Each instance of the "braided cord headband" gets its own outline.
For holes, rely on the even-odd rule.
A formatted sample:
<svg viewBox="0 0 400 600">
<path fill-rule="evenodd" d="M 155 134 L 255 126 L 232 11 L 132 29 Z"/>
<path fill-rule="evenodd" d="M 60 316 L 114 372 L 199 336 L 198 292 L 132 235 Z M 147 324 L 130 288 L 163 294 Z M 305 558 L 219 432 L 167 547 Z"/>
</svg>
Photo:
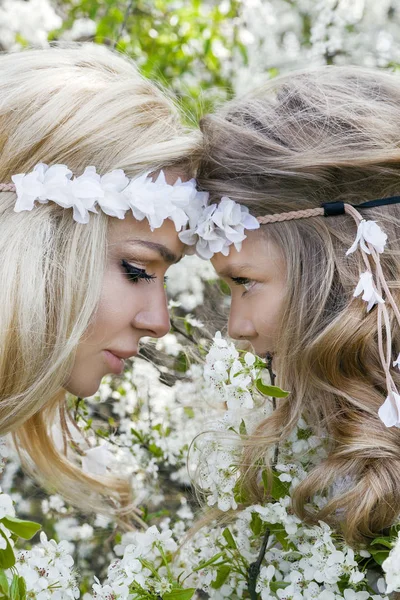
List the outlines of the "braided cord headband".
<svg viewBox="0 0 400 600">
<path fill-rule="evenodd" d="M 257 220 L 260 224 L 267 224 L 279 222 L 284 222 L 290 220 L 294 220 L 318 216 L 338 216 L 346 213 L 346 207 L 350 206 L 356 209 L 372 208 L 400 203 L 400 196 L 392 196 L 394 197 L 383 198 L 365 202 L 357 205 L 346 204 L 343 202 L 331 202 L 325 203 L 320 207 L 309 209 L 293 211 L 258 217 Z"/>
</svg>

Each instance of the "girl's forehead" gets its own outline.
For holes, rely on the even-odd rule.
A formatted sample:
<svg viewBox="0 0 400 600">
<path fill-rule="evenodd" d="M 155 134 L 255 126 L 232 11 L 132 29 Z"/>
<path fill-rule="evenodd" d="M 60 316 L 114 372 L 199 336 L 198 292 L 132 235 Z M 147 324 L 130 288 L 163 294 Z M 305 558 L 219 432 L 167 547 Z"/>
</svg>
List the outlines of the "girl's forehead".
<svg viewBox="0 0 400 600">
<path fill-rule="evenodd" d="M 212 257 L 211 261 L 218 274 L 222 276 L 228 276 L 231 271 L 237 272 L 241 270 L 260 269 L 285 268 L 285 263 L 282 251 L 276 243 L 270 238 L 263 234 L 263 230 L 247 231 L 247 237 L 242 243 L 242 248 L 238 251 L 232 244 L 228 256 L 224 256 L 221 252 L 217 253 Z"/>
</svg>

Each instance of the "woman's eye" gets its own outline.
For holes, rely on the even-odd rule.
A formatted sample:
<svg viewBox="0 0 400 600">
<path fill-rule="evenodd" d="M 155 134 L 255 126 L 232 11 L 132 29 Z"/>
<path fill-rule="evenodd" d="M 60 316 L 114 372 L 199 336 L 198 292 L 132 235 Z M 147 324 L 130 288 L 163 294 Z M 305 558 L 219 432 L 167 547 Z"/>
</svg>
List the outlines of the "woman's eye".
<svg viewBox="0 0 400 600">
<path fill-rule="evenodd" d="M 149 282 L 157 278 L 154 274 L 149 274 L 143 269 L 134 266 L 122 259 L 121 265 L 126 274 L 128 279 L 133 283 L 139 282 L 139 280 L 143 280 Z"/>
<path fill-rule="evenodd" d="M 231 277 L 232 280 L 235 285 L 240 285 L 244 287 L 247 293 L 254 285 L 256 281 L 247 278 L 241 277 Z"/>
</svg>

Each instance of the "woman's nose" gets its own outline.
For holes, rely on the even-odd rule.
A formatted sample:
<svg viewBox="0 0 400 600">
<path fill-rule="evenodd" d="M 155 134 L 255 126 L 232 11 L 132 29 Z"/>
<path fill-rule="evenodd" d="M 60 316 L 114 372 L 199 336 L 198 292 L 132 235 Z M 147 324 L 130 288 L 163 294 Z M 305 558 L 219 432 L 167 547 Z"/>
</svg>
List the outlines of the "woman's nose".
<svg viewBox="0 0 400 600">
<path fill-rule="evenodd" d="M 146 298 L 146 302 L 141 309 L 135 316 L 132 322 L 132 324 L 135 328 L 143 331 L 143 336 L 148 336 L 158 338 L 167 334 L 170 329 L 170 321 L 165 292 L 164 288 L 163 288 L 153 293 L 150 299 Z"/>
<path fill-rule="evenodd" d="M 234 339 L 245 339 L 252 340 L 256 336 L 256 332 L 252 321 L 236 304 L 232 302 L 229 316 L 228 327 L 228 332 L 230 337 Z"/>
</svg>

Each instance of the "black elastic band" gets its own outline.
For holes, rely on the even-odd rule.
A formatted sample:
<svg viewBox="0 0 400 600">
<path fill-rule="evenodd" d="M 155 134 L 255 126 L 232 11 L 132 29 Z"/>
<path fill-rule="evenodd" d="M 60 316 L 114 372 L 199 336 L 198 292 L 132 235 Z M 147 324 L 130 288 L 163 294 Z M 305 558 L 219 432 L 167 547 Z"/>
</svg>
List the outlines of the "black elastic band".
<svg viewBox="0 0 400 600">
<path fill-rule="evenodd" d="M 324 215 L 325 217 L 332 216 L 336 216 L 340 215 L 345 214 L 345 207 L 344 202 L 328 202 L 328 203 L 321 204 L 324 209 Z"/>
<path fill-rule="evenodd" d="M 392 196 L 394 197 L 383 198 L 365 202 L 357 205 L 350 205 L 357 209 L 371 208 L 400 203 L 400 196 Z M 345 206 L 344 202 L 329 202 L 321 205 L 324 210 L 324 216 L 336 216 L 340 215 L 345 214 Z"/>
</svg>

